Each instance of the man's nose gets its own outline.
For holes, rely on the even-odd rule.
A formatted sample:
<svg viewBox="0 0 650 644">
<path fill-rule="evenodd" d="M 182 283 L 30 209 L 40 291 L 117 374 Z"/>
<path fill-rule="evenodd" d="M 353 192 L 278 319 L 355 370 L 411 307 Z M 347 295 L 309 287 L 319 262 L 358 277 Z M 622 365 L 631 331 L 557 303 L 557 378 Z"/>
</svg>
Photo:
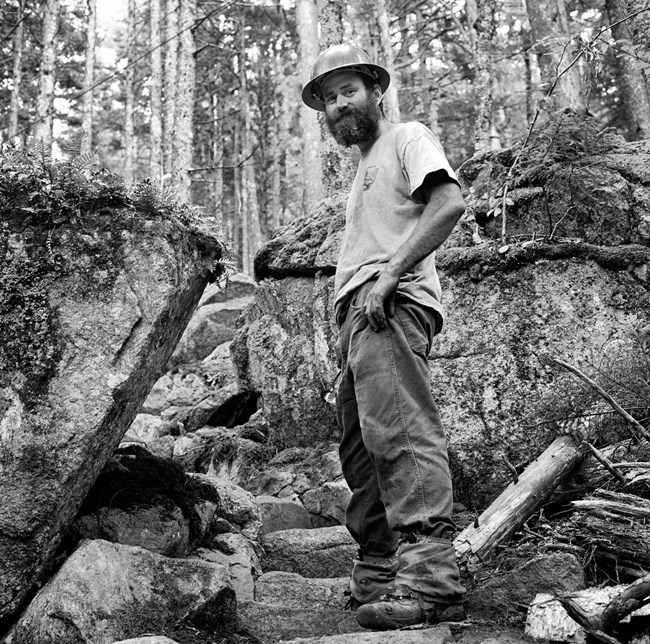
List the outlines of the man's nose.
<svg viewBox="0 0 650 644">
<path fill-rule="evenodd" d="M 336 104 L 337 109 L 341 110 L 345 108 L 349 105 L 349 98 L 342 94 L 338 94 Z"/>
</svg>

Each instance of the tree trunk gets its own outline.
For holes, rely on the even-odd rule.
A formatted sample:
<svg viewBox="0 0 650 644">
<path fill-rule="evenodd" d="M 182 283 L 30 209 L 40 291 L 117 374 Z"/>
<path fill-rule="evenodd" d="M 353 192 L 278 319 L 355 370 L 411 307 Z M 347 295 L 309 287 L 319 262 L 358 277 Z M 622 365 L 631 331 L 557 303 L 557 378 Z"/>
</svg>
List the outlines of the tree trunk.
<svg viewBox="0 0 650 644">
<path fill-rule="evenodd" d="M 350 151 L 338 146 L 329 133 L 323 119 L 321 119 L 322 159 L 323 177 L 327 194 L 330 195 L 343 190 L 349 191 L 354 177 L 352 161 Z M 345 15 L 345 3 L 341 0 L 317 0 L 321 30 L 320 46 L 322 50 L 332 45 L 339 44 L 344 41 L 344 26 L 343 19 Z"/>
<path fill-rule="evenodd" d="M 625 52 L 616 59 L 617 78 L 620 82 L 621 95 L 625 115 L 629 130 L 629 136 L 631 140 L 638 140 L 650 137 L 650 92 L 639 63 L 635 58 Z M 614 25 L 612 29 L 612 34 L 619 43 L 632 40 L 632 35 L 628 21 L 620 22 L 628 15 L 625 6 L 625 0 L 606 0 L 606 7 L 610 23 Z M 645 37 L 650 37 L 650 33 Z"/>
<path fill-rule="evenodd" d="M 253 262 L 255 254 L 261 245 L 261 236 L 259 210 L 256 185 L 255 166 L 252 158 L 253 152 L 251 141 L 251 120 L 250 99 L 248 93 L 245 33 L 245 14 L 243 8 L 240 26 L 240 51 L 239 58 L 240 96 L 240 110 L 243 120 L 240 149 L 241 149 L 241 170 L 240 175 L 241 179 L 242 237 L 242 259 L 244 272 L 253 275 Z"/>
<path fill-rule="evenodd" d="M 212 156 L 213 173 L 212 188 L 214 207 L 216 212 L 222 212 L 223 192 L 223 163 L 224 151 L 222 125 L 218 95 L 215 91 L 212 95 L 212 117 L 213 121 L 212 136 Z"/>
<path fill-rule="evenodd" d="M 20 95 L 22 87 L 22 63 L 24 44 L 24 19 L 25 13 L 24 0 L 19 0 L 18 11 L 18 24 L 14 33 L 13 40 L 13 58 L 12 81 L 12 88 L 10 102 L 8 131 L 8 135 L 10 139 L 16 136 L 18 131 L 18 121 L 20 106 Z"/>
<path fill-rule="evenodd" d="M 401 119 L 398 92 L 398 79 L 395 71 L 393 51 L 389 28 L 389 18 L 386 6 L 386 0 L 376 0 L 374 6 L 375 18 L 378 26 L 379 34 L 379 58 L 375 62 L 384 66 L 388 71 L 391 78 L 391 82 L 384 96 L 384 105 L 387 118 L 391 121 L 399 123 Z"/>
<path fill-rule="evenodd" d="M 571 436 L 560 436 L 521 474 L 518 481 L 510 484 L 502 493 L 478 518 L 478 525 L 470 525 L 457 536 L 454 543 L 458 556 L 465 559 L 483 561 L 487 559 L 498 545 L 506 541 L 544 502 L 564 478 L 573 471 L 583 457 L 583 451 Z"/>
<path fill-rule="evenodd" d="M 643 73 L 646 83 L 646 90 L 648 90 L 650 83 L 650 7 L 647 0 L 622 0 L 626 15 L 630 15 L 629 23 L 629 30 L 632 38 L 632 42 L 636 47 L 636 53 L 644 67 Z"/>
<path fill-rule="evenodd" d="M 437 87 L 433 80 L 427 64 L 428 53 L 427 50 L 428 43 L 424 29 L 417 29 L 418 58 L 419 60 L 418 73 L 420 84 L 420 94 L 422 97 L 423 107 L 422 112 L 425 117 L 429 127 L 436 137 L 440 138 L 441 133 L 438 115 L 437 101 L 438 97 Z M 425 20 L 424 16 L 420 8 L 417 8 L 415 13 L 418 24 L 424 24 Z"/>
<path fill-rule="evenodd" d="M 151 55 L 151 86 L 150 91 L 151 111 L 150 134 L 150 172 L 152 180 L 157 184 L 162 185 L 163 162 L 162 157 L 162 62 L 160 17 L 161 11 L 160 0 L 151 0 L 150 9 L 150 38 L 152 50 Z"/>
<path fill-rule="evenodd" d="M 123 144 L 125 152 L 124 167 L 124 180 L 127 185 L 133 184 L 135 180 L 135 153 L 136 149 L 135 140 L 134 114 L 135 98 L 135 73 L 136 41 L 136 0 L 128 0 L 127 19 L 128 24 L 127 31 L 127 60 L 128 64 L 125 77 L 125 103 L 124 126 L 124 139 Z"/>
<path fill-rule="evenodd" d="M 551 108 L 570 107 L 574 109 L 584 109 L 584 100 L 581 94 L 581 82 L 577 65 L 563 73 L 572 61 L 571 50 L 564 48 L 571 36 L 562 28 L 566 21 L 566 15 L 563 2 L 559 0 L 529 0 L 526 4 L 533 40 L 536 44 L 534 48 L 536 52 L 545 93 L 550 89 L 558 78 L 562 74 L 552 94 Z"/>
<path fill-rule="evenodd" d="M 164 167 L 165 174 L 171 175 L 173 166 L 173 140 L 176 109 L 175 105 L 176 99 L 176 86 L 178 55 L 178 40 L 176 36 L 178 29 L 179 0 L 167 0 L 166 7 L 164 76 L 164 115 L 163 119 L 164 135 L 163 145 Z"/>
<path fill-rule="evenodd" d="M 87 39 L 84 84 L 84 91 L 82 109 L 82 130 L 85 134 L 82 145 L 82 152 L 89 154 L 92 149 L 93 123 L 93 99 L 94 93 L 93 88 L 94 82 L 96 25 L 97 11 L 96 0 L 87 0 L 88 4 Z"/>
<path fill-rule="evenodd" d="M 299 114 L 302 137 L 302 215 L 309 213 L 313 206 L 324 196 L 323 173 L 321 162 L 321 133 L 317 113 L 301 101 Z M 302 86 L 308 82 L 311 67 L 319 52 L 318 41 L 318 9 L 315 0 L 296 0 L 296 19 L 299 42 L 298 73 Z"/>
<path fill-rule="evenodd" d="M 474 62 L 475 109 L 474 144 L 476 152 L 482 152 L 501 147 L 493 143 L 493 121 L 494 85 L 492 72 L 493 66 L 490 53 L 490 49 L 496 33 L 496 0 L 466 0 L 465 8 L 466 12 Z"/>
<path fill-rule="evenodd" d="M 44 4 L 41 63 L 39 73 L 38 93 L 36 101 L 36 124 L 34 132 L 35 136 L 43 141 L 46 151 L 50 153 L 52 146 L 53 106 L 56 73 L 55 65 L 56 59 L 56 45 L 55 40 L 58 30 L 58 15 L 60 7 L 60 0 L 45 0 Z"/>
<path fill-rule="evenodd" d="M 173 157 L 172 184 L 180 199 L 187 202 L 191 201 L 191 181 L 189 171 L 191 167 L 193 155 L 193 119 L 195 76 L 194 39 L 191 28 L 195 21 L 196 7 L 196 0 L 181 0 L 179 20 L 180 42 L 178 57 L 178 66 L 175 119 L 173 141 Z"/>
</svg>

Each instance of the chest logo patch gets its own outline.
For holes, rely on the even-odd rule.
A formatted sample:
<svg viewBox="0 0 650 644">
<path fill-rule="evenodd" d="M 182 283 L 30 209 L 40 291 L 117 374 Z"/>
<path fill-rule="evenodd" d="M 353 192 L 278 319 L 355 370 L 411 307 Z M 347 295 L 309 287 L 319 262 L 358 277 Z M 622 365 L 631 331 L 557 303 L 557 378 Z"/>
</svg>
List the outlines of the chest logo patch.
<svg viewBox="0 0 650 644">
<path fill-rule="evenodd" d="M 378 172 L 378 166 L 371 166 L 366 169 L 364 176 L 363 183 L 363 189 L 368 190 L 375 180 Z"/>
</svg>

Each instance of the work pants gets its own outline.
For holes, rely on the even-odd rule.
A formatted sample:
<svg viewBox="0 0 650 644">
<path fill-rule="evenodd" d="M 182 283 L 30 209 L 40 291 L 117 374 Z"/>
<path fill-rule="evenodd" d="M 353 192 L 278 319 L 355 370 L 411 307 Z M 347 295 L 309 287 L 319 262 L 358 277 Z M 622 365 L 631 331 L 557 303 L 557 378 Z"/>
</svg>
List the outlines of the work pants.
<svg viewBox="0 0 650 644">
<path fill-rule="evenodd" d="M 337 395 L 337 414 L 342 433 L 340 451 L 343 473 L 352 493 L 346 516 L 347 527 L 359 545 L 361 554 L 353 569 L 351 588 L 353 596 L 363 602 L 393 588 L 386 581 L 386 573 L 394 569 L 390 555 L 398 554 L 394 586 L 395 593 L 412 593 L 426 609 L 434 603 L 457 603 L 462 601 L 464 590 L 460 583 L 452 540 L 455 530 L 452 518 L 452 489 L 445 438 L 438 410 L 431 393 L 427 357 L 435 330 L 434 312 L 405 297 L 397 295 L 395 316 L 388 318 L 388 327 L 375 333 L 368 324 L 363 304 L 374 282 L 368 282 L 356 291 L 339 317 L 341 336 L 340 352 L 342 373 Z M 378 558 L 386 558 L 386 566 L 377 566 Z M 373 561 L 371 565 L 364 564 L 364 555 Z"/>
</svg>

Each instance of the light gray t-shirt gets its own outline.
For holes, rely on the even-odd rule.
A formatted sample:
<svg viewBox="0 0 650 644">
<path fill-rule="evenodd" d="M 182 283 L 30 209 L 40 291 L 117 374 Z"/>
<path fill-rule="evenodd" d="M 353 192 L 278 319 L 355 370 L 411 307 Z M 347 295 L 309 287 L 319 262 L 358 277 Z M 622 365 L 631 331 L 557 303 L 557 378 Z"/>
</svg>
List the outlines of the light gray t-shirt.
<svg viewBox="0 0 650 644">
<path fill-rule="evenodd" d="M 337 265 L 335 288 L 337 313 L 346 300 L 359 286 L 376 277 L 411 234 L 426 204 L 415 195 L 429 173 L 444 170 L 452 180 L 458 181 L 447 160 L 441 145 L 428 128 L 416 121 L 398 125 L 381 136 L 362 155 L 348 201 L 346 212 L 346 225 Z M 436 331 L 442 326 L 443 309 L 441 303 L 441 289 L 435 266 L 434 252 L 401 277 L 397 292 L 437 311 L 439 320 Z"/>
</svg>

